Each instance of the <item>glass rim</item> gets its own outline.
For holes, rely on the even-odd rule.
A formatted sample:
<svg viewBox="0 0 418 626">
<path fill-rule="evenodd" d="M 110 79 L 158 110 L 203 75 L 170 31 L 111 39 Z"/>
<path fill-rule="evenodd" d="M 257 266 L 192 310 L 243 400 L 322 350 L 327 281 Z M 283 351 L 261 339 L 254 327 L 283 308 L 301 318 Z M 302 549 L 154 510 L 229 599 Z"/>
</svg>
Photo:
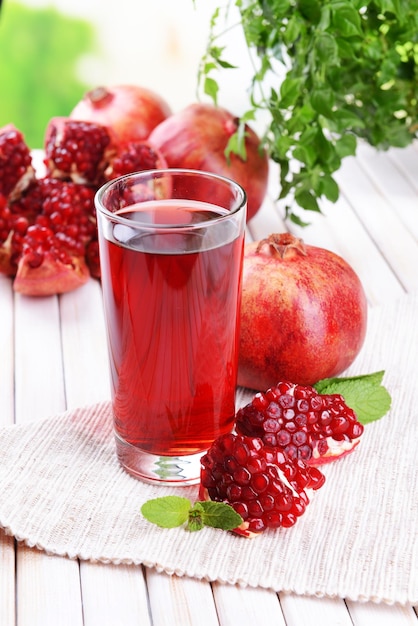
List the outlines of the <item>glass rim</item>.
<svg viewBox="0 0 418 626">
<path fill-rule="evenodd" d="M 127 225 L 131 227 L 154 230 L 181 229 L 186 229 L 191 230 L 217 224 L 221 222 L 229 220 L 247 206 L 247 195 L 245 190 L 241 184 L 226 176 L 203 170 L 199 170 L 187 168 L 165 168 L 145 170 L 134 172 L 120 176 L 105 183 L 96 191 L 94 199 L 96 210 L 106 217 L 119 224 Z M 230 211 L 228 213 L 192 224 L 188 223 L 168 224 L 151 224 L 148 222 L 136 221 L 134 222 L 120 214 L 112 212 L 104 206 L 102 199 L 109 189 L 133 178 L 145 178 L 154 176 L 157 174 L 161 176 L 169 174 L 201 176 L 218 181 L 233 188 L 237 191 L 237 206 Z"/>
</svg>

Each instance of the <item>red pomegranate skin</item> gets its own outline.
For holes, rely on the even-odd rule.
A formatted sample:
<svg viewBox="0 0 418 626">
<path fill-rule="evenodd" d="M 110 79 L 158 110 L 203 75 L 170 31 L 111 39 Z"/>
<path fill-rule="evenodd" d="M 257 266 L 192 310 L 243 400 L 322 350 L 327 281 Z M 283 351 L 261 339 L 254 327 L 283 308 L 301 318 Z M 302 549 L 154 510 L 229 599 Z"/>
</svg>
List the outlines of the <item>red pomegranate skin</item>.
<svg viewBox="0 0 418 626">
<path fill-rule="evenodd" d="M 171 114 L 171 107 L 160 95 L 151 90 L 141 86 L 132 84 L 123 84 L 110 86 L 99 86 L 87 92 L 84 96 L 75 106 L 70 114 L 72 119 L 94 122 L 106 126 L 111 132 L 115 145 L 125 145 L 131 142 L 146 140 L 154 128 Z"/>
<path fill-rule="evenodd" d="M 207 103 L 193 103 L 180 111 L 172 115 L 154 128 L 149 137 L 150 143 L 159 149 L 165 157 L 169 167 L 176 168 L 188 168 L 206 171 L 232 178 L 245 189 L 248 201 L 247 214 L 247 221 L 253 217 L 260 207 L 266 194 L 268 182 L 268 155 L 262 148 L 259 137 L 247 124 L 246 129 L 246 160 L 232 152 L 228 160 L 224 154 L 230 137 L 237 131 L 238 119 L 226 109 Z"/>
<path fill-rule="evenodd" d="M 308 245 L 286 233 L 281 235 L 269 235 L 279 241 L 277 249 L 267 241 L 259 247 L 259 242 L 246 244 L 243 271 L 243 287 L 238 385 L 262 391 L 269 388 L 284 380 L 304 385 L 313 385 L 321 379 L 340 375 L 356 358 L 364 342 L 367 325 L 367 301 L 360 279 L 350 265 L 342 258 L 329 250 Z"/>
</svg>

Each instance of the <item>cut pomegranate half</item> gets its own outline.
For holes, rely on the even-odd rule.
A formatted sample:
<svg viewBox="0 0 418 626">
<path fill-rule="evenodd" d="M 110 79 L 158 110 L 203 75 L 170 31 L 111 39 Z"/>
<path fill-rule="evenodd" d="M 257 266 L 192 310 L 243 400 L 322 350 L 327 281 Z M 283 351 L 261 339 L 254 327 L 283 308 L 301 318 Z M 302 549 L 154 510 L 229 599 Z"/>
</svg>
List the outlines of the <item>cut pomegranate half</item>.
<svg viewBox="0 0 418 626">
<path fill-rule="evenodd" d="M 29 148 L 26 144 L 22 133 L 11 124 L 9 124 L 0 129 L 0 195 L 9 201 L 12 201 L 19 197 L 22 191 L 28 187 L 31 182 L 35 177 L 35 173 Z"/>
<path fill-rule="evenodd" d="M 353 410 L 347 406 L 342 396 L 337 394 L 332 395 L 318 394 L 313 387 L 299 385 L 287 382 L 281 382 L 264 393 L 257 393 L 251 402 L 237 412 L 236 421 L 237 432 L 243 435 L 260 437 L 266 445 L 284 450 L 290 458 L 298 458 L 311 465 L 320 465 L 350 453 L 358 444 L 364 429 Z"/>
<path fill-rule="evenodd" d="M 40 209 L 34 220 L 18 238 L 15 232 L 12 239 L 14 243 L 14 257 L 17 268 L 14 284 L 15 291 L 29 295 L 50 295 L 70 291 L 85 283 L 89 277 L 89 271 L 85 259 L 86 247 L 96 236 L 96 222 L 94 210 L 94 189 L 87 186 L 49 178 L 45 178 L 38 181 L 21 200 L 21 205 L 34 207 L 38 201 Z"/>
<path fill-rule="evenodd" d="M 72 181 L 79 184 L 86 184 L 99 185 L 103 180 L 103 175 L 114 149 L 110 145 L 110 135 L 105 127 L 95 123 L 79 121 L 63 117 L 53 117 L 48 124 L 45 136 L 45 164 L 49 176 Z"/>
<path fill-rule="evenodd" d="M 201 460 L 202 465 L 199 498 L 229 503 L 243 519 L 243 523 L 233 531 L 247 537 L 253 537 L 267 529 L 274 529 L 280 527 L 291 527 L 304 512 L 309 502 L 309 492 L 320 488 L 326 479 L 319 469 L 307 466 L 301 459 L 290 459 L 284 451 L 268 447 L 258 438 L 232 434 L 228 434 L 217 438 Z"/>
<path fill-rule="evenodd" d="M 15 291 L 26 295 L 37 296 L 44 296 L 58 294 L 73 290 L 86 282 L 90 276 L 89 270 L 84 259 L 84 247 L 68 237 L 59 233 L 55 234 L 52 230 L 44 226 L 37 224 L 29 227 L 23 241 L 22 251 L 18 263 L 16 276 L 13 285 Z"/>
<path fill-rule="evenodd" d="M 119 147 L 111 159 L 109 164 L 105 172 L 105 180 L 111 180 L 123 175 L 146 170 L 162 169 L 168 166 L 165 159 L 158 149 L 154 148 L 147 142 L 132 142 L 127 145 Z"/>
</svg>

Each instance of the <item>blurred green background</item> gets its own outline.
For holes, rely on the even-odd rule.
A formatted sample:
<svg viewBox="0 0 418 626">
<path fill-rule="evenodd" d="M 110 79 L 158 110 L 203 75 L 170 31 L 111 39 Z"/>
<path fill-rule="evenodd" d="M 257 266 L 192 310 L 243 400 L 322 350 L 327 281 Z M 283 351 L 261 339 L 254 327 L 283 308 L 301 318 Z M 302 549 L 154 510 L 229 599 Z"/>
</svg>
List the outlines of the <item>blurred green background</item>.
<svg viewBox="0 0 418 626">
<path fill-rule="evenodd" d="M 0 127 L 12 122 L 22 131 L 30 148 L 42 148 L 47 123 L 52 116 L 68 115 L 85 92 L 99 85 L 136 84 L 153 90 L 166 100 L 174 112 L 197 100 L 197 79 L 199 64 L 205 49 L 212 14 L 220 0 L 158 0 L 152 3 L 145 0 L 118 0 L 116 4 L 97 0 L 3 0 L 0 16 Z M 254 72 L 241 31 L 236 29 L 228 29 L 228 45 L 232 61 L 239 69 L 218 78 L 221 87 L 219 104 L 239 115 L 248 109 L 247 87 Z M 229 12 L 232 25 L 237 21 L 237 10 L 232 5 Z"/>
<path fill-rule="evenodd" d="M 0 127 L 12 122 L 24 134 L 27 144 L 32 148 L 42 148 L 45 129 L 50 118 L 54 116 L 67 115 L 89 87 L 82 82 L 77 72 L 79 62 L 84 55 L 95 52 L 97 48 L 95 30 L 93 24 L 81 18 L 65 15 L 52 7 L 29 7 L 11 0 L 7 0 L 3 3 L 0 18 Z"/>
</svg>

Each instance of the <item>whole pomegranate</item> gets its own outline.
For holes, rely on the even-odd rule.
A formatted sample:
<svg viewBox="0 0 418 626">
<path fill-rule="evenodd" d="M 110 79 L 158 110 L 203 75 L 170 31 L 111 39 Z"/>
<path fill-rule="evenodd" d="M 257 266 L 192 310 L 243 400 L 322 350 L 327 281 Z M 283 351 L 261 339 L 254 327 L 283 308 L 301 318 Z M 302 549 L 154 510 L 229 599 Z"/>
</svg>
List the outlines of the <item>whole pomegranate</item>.
<svg viewBox="0 0 418 626">
<path fill-rule="evenodd" d="M 246 191 L 248 202 L 247 220 L 251 219 L 259 209 L 266 194 L 268 179 L 268 156 L 262 148 L 260 140 L 254 131 L 246 124 L 245 137 L 246 159 L 242 158 L 233 152 L 227 157 L 225 152 L 229 139 L 238 129 L 239 120 L 228 111 L 210 104 L 200 103 L 193 103 L 179 112 L 170 116 L 152 131 L 149 138 L 149 142 L 161 151 L 170 167 L 181 167 L 207 171 L 228 177 L 240 184 Z"/>
<path fill-rule="evenodd" d="M 271 235 L 262 241 L 247 244 L 245 248 L 243 271 L 243 286 L 238 384 L 253 389 L 264 390 L 275 385 L 281 380 L 289 380 L 302 385 L 314 385 L 318 380 L 339 375 L 352 363 L 363 345 L 367 323 L 367 302 L 360 279 L 347 262 L 329 250 L 307 245 L 301 240 L 288 233 Z"/>
<path fill-rule="evenodd" d="M 106 126 L 111 133 L 115 144 L 119 145 L 147 139 L 154 127 L 171 115 L 171 110 L 168 104 L 162 97 L 150 90 L 137 85 L 124 84 L 109 87 L 99 86 L 87 92 L 84 96 L 76 105 L 70 114 L 71 119 L 93 122 Z"/>
</svg>

